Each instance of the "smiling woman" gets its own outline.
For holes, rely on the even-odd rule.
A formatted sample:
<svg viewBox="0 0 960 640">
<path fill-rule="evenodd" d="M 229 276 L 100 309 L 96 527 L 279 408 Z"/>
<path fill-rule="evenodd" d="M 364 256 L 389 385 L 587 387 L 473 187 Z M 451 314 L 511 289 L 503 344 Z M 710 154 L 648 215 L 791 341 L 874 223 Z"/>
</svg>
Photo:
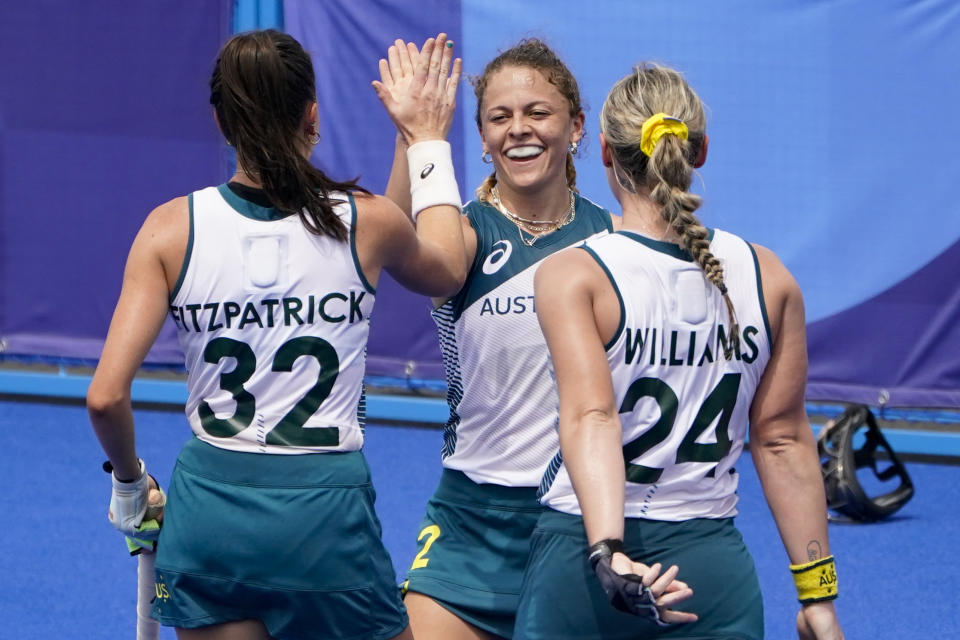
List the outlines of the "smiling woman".
<svg viewBox="0 0 960 640">
<path fill-rule="evenodd" d="M 577 83 L 566 67 L 546 45 L 538 40 L 526 40 L 494 59 L 474 83 L 477 105 L 475 118 L 481 138 L 484 159 L 489 155 L 495 170 L 477 190 L 477 199 L 490 203 L 516 223 L 525 242 L 524 231 L 533 236 L 551 232 L 569 222 L 575 211 L 571 205 L 576 177 L 573 156 L 584 133 L 584 117 Z"/>
<path fill-rule="evenodd" d="M 418 541 L 418 552 L 408 575 L 406 603 L 417 639 L 512 637 L 522 577 L 530 546 L 530 537 L 541 509 L 535 493 L 546 468 L 559 446 L 555 430 L 557 398 L 547 365 L 547 349 L 533 310 L 533 276 L 541 261 L 555 252 L 613 229 L 612 215 L 577 194 L 573 156 L 585 130 L 578 84 L 562 61 L 542 40 L 524 40 L 491 61 L 475 83 L 478 105 L 476 120 L 486 158 L 488 153 L 494 170 L 477 191 L 477 199 L 463 207 L 464 259 L 470 267 L 465 285 L 451 298 L 438 300 L 433 316 L 438 326 L 449 391 L 450 417 L 444 429 L 442 478 L 427 507 Z M 394 180 L 408 175 L 403 154 L 398 154 L 387 193 L 403 206 L 407 189 Z M 403 75 L 404 55 L 415 56 L 416 51 L 400 41 L 389 53 L 391 78 Z"/>
</svg>

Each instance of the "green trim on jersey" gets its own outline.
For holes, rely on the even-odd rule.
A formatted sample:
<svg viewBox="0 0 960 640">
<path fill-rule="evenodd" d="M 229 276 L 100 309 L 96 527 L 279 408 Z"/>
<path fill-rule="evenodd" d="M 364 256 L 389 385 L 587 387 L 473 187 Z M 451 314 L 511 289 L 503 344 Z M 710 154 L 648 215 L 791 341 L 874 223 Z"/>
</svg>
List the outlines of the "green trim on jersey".
<svg viewBox="0 0 960 640">
<path fill-rule="evenodd" d="M 351 209 L 351 222 L 349 236 L 351 251 L 355 267 L 359 278 L 368 292 L 372 294 L 376 294 L 376 289 L 367 279 L 362 269 L 356 244 L 356 230 L 358 214 L 355 200 L 353 194 L 348 192 L 348 198 Z"/>
<path fill-rule="evenodd" d="M 636 241 L 654 250 L 687 262 L 693 262 L 694 260 L 691 254 L 685 249 L 674 243 L 655 240 L 632 231 L 621 229 L 617 233 Z M 707 241 L 711 242 L 714 236 L 714 229 L 708 227 Z"/>
<path fill-rule="evenodd" d="M 175 285 L 169 296 L 169 302 L 172 303 L 176 297 L 184 281 L 191 257 L 194 241 L 194 216 L 193 193 L 187 195 L 188 205 L 188 212 L 189 224 L 188 243 L 179 275 Z"/>
<path fill-rule="evenodd" d="M 464 310 L 515 276 L 559 250 L 576 244 L 597 233 L 612 230 L 612 220 L 609 212 L 575 193 L 575 218 L 573 222 L 537 240 L 533 246 L 526 245 L 521 239 L 517 226 L 489 204 L 474 200 L 464 206 L 464 212 L 477 236 L 477 250 L 464 287 L 449 301 L 452 309 L 452 322 L 456 322 Z"/>
<path fill-rule="evenodd" d="M 757 254 L 752 244 L 744 239 L 752 255 L 756 272 L 757 289 L 758 301 L 768 340 L 769 347 L 772 355 L 773 347 L 773 339 L 763 292 L 761 273 Z"/>
<path fill-rule="evenodd" d="M 264 207 L 244 199 L 233 192 L 225 183 L 217 187 L 218 191 L 230 207 L 245 217 L 256 220 L 265 221 L 270 221 L 281 220 L 290 214 L 283 214 L 273 207 Z"/>
<path fill-rule="evenodd" d="M 603 270 L 610 282 L 618 298 L 620 313 L 620 317 L 617 328 L 613 336 L 604 346 L 605 351 L 609 351 L 617 341 L 625 328 L 625 306 L 621 292 L 612 274 L 597 253 L 588 246 L 580 247 L 593 257 Z"/>
</svg>

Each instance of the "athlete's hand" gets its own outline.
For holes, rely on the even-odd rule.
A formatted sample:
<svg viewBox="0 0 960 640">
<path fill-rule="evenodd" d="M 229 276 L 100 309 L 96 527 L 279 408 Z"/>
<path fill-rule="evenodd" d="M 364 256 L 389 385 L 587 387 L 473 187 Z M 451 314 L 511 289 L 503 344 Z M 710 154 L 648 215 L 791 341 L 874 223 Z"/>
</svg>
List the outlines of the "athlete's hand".
<svg viewBox="0 0 960 640">
<path fill-rule="evenodd" d="M 133 535 L 141 524 L 146 513 L 150 478 L 146 471 L 143 461 L 139 460 L 139 473 L 138 477 L 128 482 L 118 480 L 111 468 L 104 467 L 111 473 L 112 490 L 108 513 L 108 518 L 112 525 L 127 536 Z"/>
<path fill-rule="evenodd" d="M 799 640 L 844 640 L 844 636 L 839 624 L 832 601 L 808 604 L 798 612 L 796 620 Z"/>
<path fill-rule="evenodd" d="M 661 574 L 661 563 L 650 566 L 630 560 L 626 555 L 619 551 L 612 554 L 601 552 L 591 554 L 590 561 L 605 593 L 613 606 L 619 610 L 648 619 L 660 626 L 692 622 L 698 619 L 696 614 L 671 609 L 676 605 L 692 596 L 694 591 L 685 583 L 676 579 L 679 569 L 674 565 Z"/>
<path fill-rule="evenodd" d="M 456 100 L 456 93 L 462 67 L 461 59 L 453 59 L 452 41 L 448 41 L 446 34 L 442 33 L 435 38 L 428 38 L 419 52 L 414 43 L 408 43 L 398 40 L 388 49 L 388 58 L 379 60 L 380 81 L 373 81 L 373 86 L 398 130 L 408 144 L 428 140 L 445 139 L 452 123 Z"/>
<path fill-rule="evenodd" d="M 159 526 L 162 522 L 166 496 L 154 478 L 147 472 L 143 461 L 139 460 L 139 476 L 130 482 L 122 482 L 116 478 L 109 463 L 105 463 L 104 469 L 111 473 L 112 489 L 108 518 L 112 525 L 126 535 L 129 542 L 132 538 L 140 543 L 146 541 L 154 546 L 159 533 Z"/>
</svg>

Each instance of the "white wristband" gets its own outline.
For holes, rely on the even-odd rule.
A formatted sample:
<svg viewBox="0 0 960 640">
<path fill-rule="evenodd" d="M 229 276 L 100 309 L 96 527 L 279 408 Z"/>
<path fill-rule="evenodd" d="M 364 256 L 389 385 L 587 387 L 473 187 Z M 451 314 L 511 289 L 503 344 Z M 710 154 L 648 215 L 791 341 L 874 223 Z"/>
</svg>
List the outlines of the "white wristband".
<svg viewBox="0 0 960 640">
<path fill-rule="evenodd" d="M 461 209 L 461 200 L 452 162 L 451 147 L 449 143 L 443 140 L 429 140 L 411 145 L 406 152 L 409 169 L 412 216 L 415 222 L 420 212 L 427 208 L 439 205 L 449 205 Z"/>
</svg>

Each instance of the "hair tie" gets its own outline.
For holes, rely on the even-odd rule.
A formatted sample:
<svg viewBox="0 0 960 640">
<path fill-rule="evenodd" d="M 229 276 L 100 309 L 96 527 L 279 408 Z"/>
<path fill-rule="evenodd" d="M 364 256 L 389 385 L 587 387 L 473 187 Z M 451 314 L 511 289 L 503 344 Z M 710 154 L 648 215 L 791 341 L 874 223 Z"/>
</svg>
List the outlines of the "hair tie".
<svg viewBox="0 0 960 640">
<path fill-rule="evenodd" d="M 640 147 L 642 152 L 647 156 L 651 156 L 659 139 L 665 135 L 672 134 L 677 136 L 684 140 L 688 140 L 688 127 L 682 120 L 664 113 L 657 113 L 646 120 L 642 126 Z"/>
</svg>

